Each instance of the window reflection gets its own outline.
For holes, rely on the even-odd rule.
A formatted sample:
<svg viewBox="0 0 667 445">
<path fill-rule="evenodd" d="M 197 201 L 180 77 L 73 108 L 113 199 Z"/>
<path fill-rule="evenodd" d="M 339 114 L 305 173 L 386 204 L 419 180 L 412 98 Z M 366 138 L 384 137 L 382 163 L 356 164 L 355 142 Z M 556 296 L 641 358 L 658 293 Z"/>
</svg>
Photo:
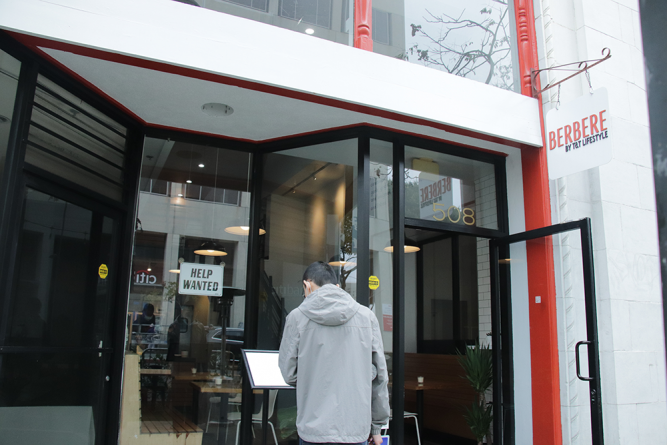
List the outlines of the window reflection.
<svg viewBox="0 0 667 445">
<path fill-rule="evenodd" d="M 128 310 L 128 348 L 140 352 L 142 418 L 151 419 L 166 415 L 177 415 L 214 437 L 230 424 L 220 424 L 219 419 L 239 409 L 241 401 L 240 351 L 244 338 L 244 319 L 248 232 L 230 231 L 230 227 L 249 227 L 251 154 L 175 141 L 147 138 L 144 151 L 133 259 L 133 273 Z M 179 287 L 179 280 L 198 283 Z M 222 394 L 211 392 L 211 388 L 226 389 Z"/>
<path fill-rule="evenodd" d="M 18 60 L 15 59 L 5 52 L 0 50 L 0 145 L 0 178 L 4 170 L 4 165 L 10 128 L 13 115 L 14 104 L 21 64 Z"/>
<path fill-rule="evenodd" d="M 393 342 L 393 277 L 392 254 L 384 249 L 391 246 L 393 231 L 393 205 L 392 201 L 393 173 L 392 161 L 393 157 L 393 143 L 371 139 L 370 148 L 370 208 L 369 237 L 371 276 L 376 277 L 378 286 L 374 289 L 370 289 L 370 305 L 379 321 L 389 374 L 390 384 L 393 379 L 393 364 L 392 360 Z"/>
<path fill-rule="evenodd" d="M 498 228 L 495 172 L 493 164 L 448 155 L 406 146 L 406 157 L 405 182 L 406 192 L 405 213 L 406 217 L 454 224 L 471 227 Z"/>
<path fill-rule="evenodd" d="M 374 51 L 383 54 L 509 90 L 516 91 L 518 87 L 514 73 L 516 46 L 511 0 L 469 0 L 465 1 L 411 0 L 400 2 L 377 0 L 373 2 L 373 29 Z"/>
</svg>

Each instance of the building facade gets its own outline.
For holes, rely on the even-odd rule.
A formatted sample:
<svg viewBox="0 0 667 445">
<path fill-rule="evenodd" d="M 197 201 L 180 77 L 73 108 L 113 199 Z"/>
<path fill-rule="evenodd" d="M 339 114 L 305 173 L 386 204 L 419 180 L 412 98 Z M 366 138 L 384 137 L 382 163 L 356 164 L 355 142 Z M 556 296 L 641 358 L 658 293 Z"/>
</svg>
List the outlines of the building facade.
<svg viewBox="0 0 667 445">
<path fill-rule="evenodd" d="M 499 444 L 658 444 L 666 434 L 667 394 L 655 205 L 638 2 L 634 0 L 488 0 L 435 2 L 243 0 L 0 1 L 0 147 L 2 158 L 0 305 L 0 443 L 197 443 L 297 443 L 295 395 L 289 390 L 254 391 L 245 369 L 241 349 L 277 350 L 285 318 L 302 301 L 301 274 L 313 260 L 334 265 L 342 287 L 379 317 L 391 376 L 391 409 L 417 413 L 403 422 L 392 419 L 388 432 L 396 443 L 476 443 L 465 414 L 480 404 L 459 363 L 466 350 L 488 347 L 493 377 L 480 411 L 494 415 L 483 435 Z M 614 144 L 610 163 L 550 180 L 547 167 L 548 137 L 544 124 L 547 113 L 604 87 L 608 93 L 607 127 Z M 568 63 L 601 59 L 606 47 L 613 57 L 553 88 L 543 90 L 573 73 L 552 68 Z"/>
</svg>

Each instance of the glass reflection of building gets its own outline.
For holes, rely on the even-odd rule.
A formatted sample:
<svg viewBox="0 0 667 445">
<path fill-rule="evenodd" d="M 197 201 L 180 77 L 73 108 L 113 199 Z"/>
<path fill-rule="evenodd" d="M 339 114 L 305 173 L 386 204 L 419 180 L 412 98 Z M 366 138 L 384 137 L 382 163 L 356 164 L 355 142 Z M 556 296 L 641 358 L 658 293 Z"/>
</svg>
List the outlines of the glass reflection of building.
<svg viewBox="0 0 667 445">
<path fill-rule="evenodd" d="M 515 47 L 515 27 L 512 0 L 403 0 L 399 1 L 375 0 L 372 6 L 372 29 L 373 51 L 386 56 L 396 58 L 496 86 L 500 88 L 517 91 L 518 85 L 515 69 L 518 63 Z M 354 2 L 350 0 L 310 0 L 306 1 L 284 0 L 207 0 L 199 3 L 201 7 L 242 17 L 299 32 L 305 32 L 316 37 L 347 45 L 353 45 L 350 30 L 352 26 Z"/>
</svg>

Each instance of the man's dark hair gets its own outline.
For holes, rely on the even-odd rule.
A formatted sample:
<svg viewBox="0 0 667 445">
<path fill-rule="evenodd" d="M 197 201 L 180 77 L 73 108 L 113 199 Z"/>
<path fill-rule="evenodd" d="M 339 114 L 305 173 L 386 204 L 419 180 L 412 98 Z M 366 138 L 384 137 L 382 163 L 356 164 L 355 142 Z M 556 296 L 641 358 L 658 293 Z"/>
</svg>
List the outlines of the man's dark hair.
<svg viewBox="0 0 667 445">
<path fill-rule="evenodd" d="M 308 266 L 303 275 L 303 281 L 311 281 L 315 284 L 320 287 L 326 284 L 337 284 L 338 280 L 336 274 L 330 265 L 321 261 L 317 261 Z"/>
</svg>

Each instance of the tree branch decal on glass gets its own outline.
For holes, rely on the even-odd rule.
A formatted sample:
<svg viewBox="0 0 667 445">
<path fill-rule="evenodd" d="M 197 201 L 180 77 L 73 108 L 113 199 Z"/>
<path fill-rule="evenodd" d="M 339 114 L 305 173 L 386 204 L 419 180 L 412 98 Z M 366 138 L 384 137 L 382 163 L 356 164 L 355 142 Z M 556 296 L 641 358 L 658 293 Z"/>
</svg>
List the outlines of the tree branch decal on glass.
<svg viewBox="0 0 667 445">
<path fill-rule="evenodd" d="M 478 13 L 468 13 L 466 9 L 454 12 L 452 7 L 444 6 L 448 12 L 432 12 L 433 8 L 421 10 L 422 16 L 409 25 L 411 37 L 407 36 L 407 49 L 401 58 L 411 62 L 420 62 L 427 66 L 459 76 L 469 78 L 509 90 L 514 90 L 514 78 L 512 68 L 512 38 L 510 31 L 508 0 L 485 0 L 477 4 L 485 4 Z M 473 2 L 466 3 L 469 7 Z M 409 16 L 405 18 L 411 20 Z"/>
</svg>

